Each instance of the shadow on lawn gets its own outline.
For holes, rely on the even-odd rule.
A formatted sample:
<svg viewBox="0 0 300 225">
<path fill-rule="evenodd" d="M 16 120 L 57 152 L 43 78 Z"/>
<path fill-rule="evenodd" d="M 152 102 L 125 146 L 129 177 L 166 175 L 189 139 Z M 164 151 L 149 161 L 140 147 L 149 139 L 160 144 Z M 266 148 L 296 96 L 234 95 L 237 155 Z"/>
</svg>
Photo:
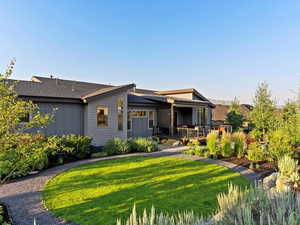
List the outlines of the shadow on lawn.
<svg viewBox="0 0 300 225">
<path fill-rule="evenodd" d="M 98 193 L 90 198 L 84 198 L 84 202 L 80 203 L 74 203 L 72 206 L 52 209 L 55 214 L 64 218 L 82 225 L 88 225 L 103 224 L 110 225 L 114 224 L 117 218 L 126 218 L 130 213 L 132 207 L 135 203 L 139 211 L 145 208 L 150 209 L 153 204 L 158 211 L 162 211 L 172 213 L 180 211 L 192 210 L 197 214 L 201 214 L 207 215 L 214 212 L 216 204 L 216 194 L 227 190 L 228 181 L 237 184 L 247 184 L 247 181 L 231 171 L 216 165 L 208 164 L 202 162 L 183 159 L 165 158 L 161 161 L 155 163 L 155 159 L 146 157 L 139 157 L 135 158 L 130 158 L 119 159 L 113 162 L 105 161 L 79 167 L 69 171 L 72 175 L 67 179 L 51 185 L 45 190 L 44 195 L 46 199 L 61 195 L 73 193 L 79 190 L 83 194 L 89 190 L 95 190 L 98 188 Z M 92 172 L 97 168 L 101 169 L 129 163 L 146 163 L 150 160 L 148 165 L 125 169 L 121 171 L 115 171 L 98 174 Z M 81 170 L 91 170 L 92 174 L 79 176 Z M 101 194 L 104 188 L 114 187 L 108 194 Z"/>
</svg>

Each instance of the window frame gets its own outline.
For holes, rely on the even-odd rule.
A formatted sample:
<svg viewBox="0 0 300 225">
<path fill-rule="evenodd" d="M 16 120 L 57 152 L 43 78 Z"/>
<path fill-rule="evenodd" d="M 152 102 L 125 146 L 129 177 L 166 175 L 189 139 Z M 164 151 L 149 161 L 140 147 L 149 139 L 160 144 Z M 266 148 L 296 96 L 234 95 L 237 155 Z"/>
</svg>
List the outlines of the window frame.
<svg viewBox="0 0 300 225">
<path fill-rule="evenodd" d="M 97 127 L 102 128 L 109 127 L 109 107 L 107 106 L 97 106 L 96 109 L 96 121 Z M 106 123 L 104 124 L 99 124 L 98 117 L 98 110 L 102 109 L 100 108 L 104 109 L 104 117 L 105 115 L 105 110 L 107 114 L 106 117 Z"/>
</svg>

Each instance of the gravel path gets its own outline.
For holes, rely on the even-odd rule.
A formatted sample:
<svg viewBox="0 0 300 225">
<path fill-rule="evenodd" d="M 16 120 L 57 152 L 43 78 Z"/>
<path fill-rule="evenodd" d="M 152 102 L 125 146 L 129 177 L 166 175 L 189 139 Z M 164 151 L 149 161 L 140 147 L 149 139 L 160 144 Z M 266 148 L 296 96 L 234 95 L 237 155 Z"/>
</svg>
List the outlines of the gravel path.
<svg viewBox="0 0 300 225">
<path fill-rule="evenodd" d="M 53 216 L 50 211 L 46 210 L 42 203 L 42 199 L 41 192 L 44 185 L 47 181 L 59 173 L 79 165 L 105 160 L 117 158 L 122 158 L 130 156 L 172 156 L 205 161 L 209 163 L 214 163 L 231 169 L 239 173 L 248 179 L 253 182 L 258 179 L 258 175 L 251 170 L 244 167 L 241 167 L 234 164 L 218 160 L 214 160 L 195 156 L 184 155 L 180 152 L 187 147 L 178 147 L 174 148 L 165 149 L 159 152 L 149 153 L 139 153 L 106 157 L 104 158 L 88 159 L 66 164 L 48 169 L 37 174 L 18 179 L 10 183 L 0 186 L 0 201 L 8 206 L 9 213 L 13 219 L 14 225 L 33 225 L 34 217 L 38 225 L 56 225 L 60 224 L 71 225 L 75 224 L 65 222 Z"/>
</svg>

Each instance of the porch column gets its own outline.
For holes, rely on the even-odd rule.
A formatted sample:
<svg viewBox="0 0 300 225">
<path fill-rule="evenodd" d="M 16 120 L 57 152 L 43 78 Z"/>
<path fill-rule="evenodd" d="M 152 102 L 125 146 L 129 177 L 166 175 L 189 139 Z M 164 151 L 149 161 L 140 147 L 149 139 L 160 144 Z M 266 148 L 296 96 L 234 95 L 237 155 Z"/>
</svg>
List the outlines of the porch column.
<svg viewBox="0 0 300 225">
<path fill-rule="evenodd" d="M 170 135 L 173 136 L 174 136 L 174 104 L 171 104 L 171 112 L 170 116 L 171 118 L 170 131 Z"/>
</svg>

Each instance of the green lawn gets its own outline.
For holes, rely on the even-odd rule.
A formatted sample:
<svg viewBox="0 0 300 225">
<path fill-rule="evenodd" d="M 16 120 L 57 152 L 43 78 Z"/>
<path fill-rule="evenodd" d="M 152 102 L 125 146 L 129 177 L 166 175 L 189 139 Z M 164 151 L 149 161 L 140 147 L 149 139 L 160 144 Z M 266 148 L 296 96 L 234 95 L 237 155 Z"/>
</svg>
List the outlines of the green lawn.
<svg viewBox="0 0 300 225">
<path fill-rule="evenodd" d="M 43 192 L 43 197 L 47 208 L 53 211 L 55 215 L 60 217 L 68 221 L 72 221 L 81 225 L 114 225 L 117 218 L 125 219 L 129 215 L 135 203 L 139 212 L 144 208 L 150 209 L 153 204 L 158 211 L 173 213 L 180 211 L 192 210 L 197 214 L 207 215 L 214 212 L 216 205 L 216 194 L 226 191 L 228 182 L 240 185 L 249 185 L 248 181 L 237 173 L 214 164 L 208 164 L 204 162 L 172 157 L 129 157 L 127 158 L 117 159 L 102 161 L 91 164 L 80 166 L 67 171 L 55 177 L 48 182 Z"/>
</svg>

